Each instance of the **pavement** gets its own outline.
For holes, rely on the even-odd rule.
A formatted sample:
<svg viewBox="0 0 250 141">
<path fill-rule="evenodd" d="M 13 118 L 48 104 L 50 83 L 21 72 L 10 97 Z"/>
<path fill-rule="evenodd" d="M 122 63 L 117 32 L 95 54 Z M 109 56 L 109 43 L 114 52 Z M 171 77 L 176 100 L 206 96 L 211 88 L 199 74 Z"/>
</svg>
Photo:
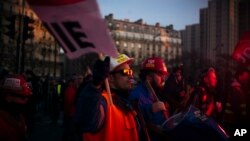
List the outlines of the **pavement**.
<svg viewBox="0 0 250 141">
<path fill-rule="evenodd" d="M 48 115 L 45 115 L 41 113 L 36 113 L 34 116 L 32 124 L 32 127 L 27 137 L 27 141 L 62 141 L 63 129 L 63 119 L 62 112 L 61 112 L 57 123 L 53 123 Z"/>
</svg>

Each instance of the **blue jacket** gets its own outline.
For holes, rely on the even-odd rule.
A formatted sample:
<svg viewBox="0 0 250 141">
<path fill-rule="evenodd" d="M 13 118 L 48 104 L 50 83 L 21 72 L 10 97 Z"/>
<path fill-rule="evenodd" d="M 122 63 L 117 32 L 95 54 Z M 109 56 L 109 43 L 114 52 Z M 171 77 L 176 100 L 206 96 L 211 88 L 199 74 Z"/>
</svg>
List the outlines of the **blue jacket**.
<svg viewBox="0 0 250 141">
<path fill-rule="evenodd" d="M 153 113 L 152 110 L 152 105 L 155 101 L 153 97 L 149 92 L 146 87 L 143 83 L 140 83 L 137 87 L 133 89 L 132 93 L 129 98 L 132 101 L 137 101 L 140 109 L 146 122 L 149 122 L 157 125 L 161 125 L 166 119 L 163 114 L 162 112 Z"/>
<path fill-rule="evenodd" d="M 103 123 L 105 118 L 106 108 L 106 103 L 105 99 L 101 96 L 101 90 L 99 90 L 95 88 L 90 84 L 89 84 L 82 89 L 78 98 L 77 101 L 76 107 L 75 122 L 78 128 L 78 130 L 80 133 L 87 132 L 95 132 L 100 128 Z M 100 105 L 103 105 L 104 109 L 103 110 L 105 111 L 101 111 Z"/>
<path fill-rule="evenodd" d="M 161 126 L 166 119 L 163 113 L 161 112 L 153 113 L 152 110 L 152 105 L 155 101 L 155 100 L 151 94 L 150 94 L 145 85 L 146 84 L 140 83 L 133 89 L 131 94 L 129 98 L 129 100 L 133 102 L 133 103 L 137 103 L 139 109 L 142 114 L 145 121 L 147 123 L 151 125 L 157 126 Z M 149 133 L 151 140 L 156 141 L 158 135 L 154 133 L 149 131 Z"/>
</svg>

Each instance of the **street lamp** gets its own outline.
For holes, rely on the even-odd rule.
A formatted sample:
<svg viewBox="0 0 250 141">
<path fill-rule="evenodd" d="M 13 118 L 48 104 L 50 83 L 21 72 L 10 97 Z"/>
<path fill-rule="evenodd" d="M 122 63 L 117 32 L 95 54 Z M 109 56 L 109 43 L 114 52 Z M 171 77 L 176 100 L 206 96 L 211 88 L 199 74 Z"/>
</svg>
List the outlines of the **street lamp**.
<svg viewBox="0 0 250 141">
<path fill-rule="evenodd" d="M 41 54 L 43 58 L 41 59 L 43 59 L 42 62 L 43 70 L 43 74 L 45 74 L 45 59 L 46 51 L 45 44 L 44 42 L 44 46 L 41 50 Z"/>
<path fill-rule="evenodd" d="M 48 69 L 48 73 L 50 77 L 51 72 L 50 74 L 51 68 L 51 55 L 53 50 L 51 48 L 51 44 L 49 44 L 48 54 L 49 58 L 48 57 L 49 61 L 48 59 L 48 66 L 49 64 Z"/>
<path fill-rule="evenodd" d="M 58 51 L 57 50 L 57 43 L 55 39 L 54 44 L 55 46 L 54 51 L 54 73 L 53 74 L 55 78 L 56 76 L 56 70 L 57 60 L 56 59 Z"/>
</svg>

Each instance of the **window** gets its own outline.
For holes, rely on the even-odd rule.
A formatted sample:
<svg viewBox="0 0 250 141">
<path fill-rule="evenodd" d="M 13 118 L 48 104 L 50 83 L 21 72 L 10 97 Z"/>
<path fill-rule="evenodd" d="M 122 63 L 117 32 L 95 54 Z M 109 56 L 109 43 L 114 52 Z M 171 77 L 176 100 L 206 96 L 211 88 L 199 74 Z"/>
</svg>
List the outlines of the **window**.
<svg viewBox="0 0 250 141">
<path fill-rule="evenodd" d="M 134 37 L 133 33 L 129 32 L 127 32 L 128 38 L 133 39 L 133 35 Z"/>
<path fill-rule="evenodd" d="M 116 37 L 119 37 L 121 35 L 119 34 L 121 33 L 117 32 L 115 33 Z"/>
<path fill-rule="evenodd" d="M 158 48 L 158 52 L 161 53 L 161 49 L 163 48 L 159 47 Z"/>
<path fill-rule="evenodd" d="M 131 47 L 134 48 L 134 43 L 131 43 Z"/>
<path fill-rule="evenodd" d="M 126 33 L 124 32 L 120 32 L 120 36 L 124 38 L 126 37 Z"/>
<path fill-rule="evenodd" d="M 116 28 L 119 28 L 120 26 L 118 22 L 116 25 Z"/>
<path fill-rule="evenodd" d="M 138 44 L 138 48 L 141 48 L 141 44 Z"/>
<path fill-rule="evenodd" d="M 125 47 L 127 47 L 127 43 L 125 41 L 124 46 Z"/>
<path fill-rule="evenodd" d="M 108 23 L 109 27 L 112 27 L 112 23 L 110 22 Z"/>
<path fill-rule="evenodd" d="M 135 39 L 140 39 L 140 34 L 136 33 L 138 34 L 135 34 Z"/>
<path fill-rule="evenodd" d="M 134 26 L 131 26 L 131 30 L 134 31 Z"/>
<path fill-rule="evenodd" d="M 121 43 L 118 41 L 116 41 L 116 45 L 119 45 Z"/>
</svg>

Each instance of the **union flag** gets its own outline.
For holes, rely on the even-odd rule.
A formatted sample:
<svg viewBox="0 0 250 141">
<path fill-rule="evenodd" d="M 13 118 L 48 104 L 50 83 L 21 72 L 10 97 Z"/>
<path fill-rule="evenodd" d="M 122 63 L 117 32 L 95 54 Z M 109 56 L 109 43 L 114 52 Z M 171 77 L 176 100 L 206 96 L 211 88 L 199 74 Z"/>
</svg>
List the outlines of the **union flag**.
<svg viewBox="0 0 250 141">
<path fill-rule="evenodd" d="M 246 31 L 248 32 L 245 32 L 238 42 L 236 46 L 232 55 L 232 58 L 238 63 L 244 66 L 246 66 L 250 65 L 250 31 Z"/>
</svg>

